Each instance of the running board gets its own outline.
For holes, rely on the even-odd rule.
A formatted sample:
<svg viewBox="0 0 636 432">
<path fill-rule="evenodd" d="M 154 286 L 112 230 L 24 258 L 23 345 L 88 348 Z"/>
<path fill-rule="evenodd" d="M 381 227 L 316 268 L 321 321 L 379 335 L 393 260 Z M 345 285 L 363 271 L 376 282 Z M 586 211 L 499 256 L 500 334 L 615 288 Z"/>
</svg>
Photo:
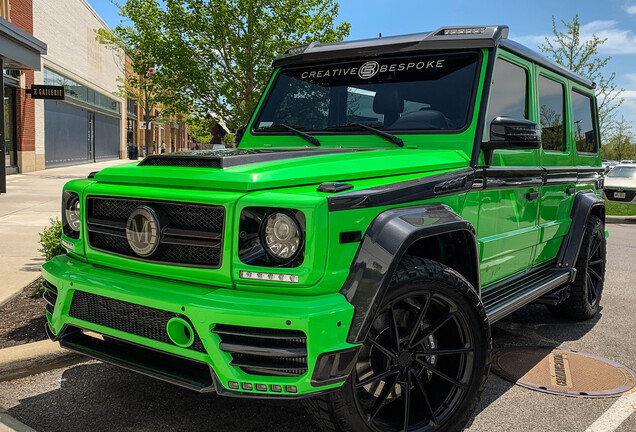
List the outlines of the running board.
<svg viewBox="0 0 636 432">
<path fill-rule="evenodd" d="M 509 280 L 500 282 L 495 285 L 484 290 L 482 298 L 490 324 L 492 324 L 525 305 L 566 284 L 573 280 L 575 272 L 573 269 L 557 269 L 550 267 L 530 274 L 519 276 Z"/>
</svg>

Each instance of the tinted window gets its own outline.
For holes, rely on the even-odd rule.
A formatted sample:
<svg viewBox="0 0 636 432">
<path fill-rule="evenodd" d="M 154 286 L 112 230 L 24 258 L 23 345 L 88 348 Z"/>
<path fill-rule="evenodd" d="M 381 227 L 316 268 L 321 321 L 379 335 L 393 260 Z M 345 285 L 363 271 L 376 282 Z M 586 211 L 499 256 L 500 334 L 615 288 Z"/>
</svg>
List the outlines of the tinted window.
<svg viewBox="0 0 636 432">
<path fill-rule="evenodd" d="M 542 146 L 546 150 L 565 151 L 564 130 L 564 90 L 563 85 L 545 77 L 539 75 L 539 97 Z"/>
<path fill-rule="evenodd" d="M 593 115 L 593 101 L 591 97 L 573 91 L 572 96 L 573 118 L 577 152 L 583 152 L 596 153 L 597 149 L 596 134 Z"/>
<path fill-rule="evenodd" d="M 285 131 L 276 125 L 287 125 L 306 131 L 364 131 L 352 123 L 361 123 L 378 128 L 390 130 L 460 130 L 468 123 L 478 63 L 477 54 L 440 54 L 315 65 L 284 69 L 279 74 L 255 123 L 254 129 L 260 132 L 280 133 Z"/>
<path fill-rule="evenodd" d="M 502 59 L 497 59 L 496 62 L 489 104 L 487 123 L 489 129 L 492 120 L 499 116 L 506 116 L 519 119 L 527 119 L 527 73 L 525 69 L 507 61 Z"/>
<path fill-rule="evenodd" d="M 609 177 L 621 177 L 632 178 L 636 179 L 636 167 L 626 167 L 620 166 L 622 167 L 616 167 L 611 170 L 607 175 Z"/>
</svg>

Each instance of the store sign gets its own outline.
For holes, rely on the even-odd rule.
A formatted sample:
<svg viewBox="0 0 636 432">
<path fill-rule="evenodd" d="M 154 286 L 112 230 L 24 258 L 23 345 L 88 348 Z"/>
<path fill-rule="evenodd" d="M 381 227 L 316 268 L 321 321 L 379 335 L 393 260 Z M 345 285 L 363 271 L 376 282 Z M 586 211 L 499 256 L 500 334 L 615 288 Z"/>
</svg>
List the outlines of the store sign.
<svg viewBox="0 0 636 432">
<path fill-rule="evenodd" d="M 151 129 L 152 127 L 152 122 L 139 121 L 139 129 L 145 130 L 147 129 Z"/>
<path fill-rule="evenodd" d="M 32 98 L 35 99 L 60 100 L 65 100 L 64 86 L 40 85 L 32 85 L 30 92 Z"/>
</svg>

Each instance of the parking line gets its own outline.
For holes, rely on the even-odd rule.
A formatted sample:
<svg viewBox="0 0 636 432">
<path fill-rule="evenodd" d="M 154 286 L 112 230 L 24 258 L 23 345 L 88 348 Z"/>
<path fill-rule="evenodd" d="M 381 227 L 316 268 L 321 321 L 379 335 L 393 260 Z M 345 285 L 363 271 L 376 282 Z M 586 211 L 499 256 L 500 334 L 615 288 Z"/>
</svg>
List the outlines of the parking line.
<svg viewBox="0 0 636 432">
<path fill-rule="evenodd" d="M 621 397 L 604 413 L 591 425 L 587 428 L 585 432 L 613 432 L 632 414 L 636 411 L 636 392 L 632 392 Z"/>
</svg>

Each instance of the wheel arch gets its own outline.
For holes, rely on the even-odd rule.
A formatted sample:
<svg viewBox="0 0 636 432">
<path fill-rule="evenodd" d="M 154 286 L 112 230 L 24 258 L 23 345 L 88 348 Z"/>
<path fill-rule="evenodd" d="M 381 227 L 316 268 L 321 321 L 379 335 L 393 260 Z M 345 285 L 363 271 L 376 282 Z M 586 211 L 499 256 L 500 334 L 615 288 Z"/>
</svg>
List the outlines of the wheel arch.
<svg viewBox="0 0 636 432">
<path fill-rule="evenodd" d="M 465 277 L 479 294 L 479 262 L 478 247 L 474 227 L 455 213 L 447 205 L 436 204 L 387 210 L 376 217 L 367 230 L 351 267 L 349 275 L 340 291 L 355 308 L 354 314 L 347 339 L 348 343 L 361 343 L 364 339 L 374 316 L 387 291 L 393 274 L 403 256 L 408 253 L 424 258 L 436 260 L 441 259 L 441 263 L 453 268 Z"/>
<path fill-rule="evenodd" d="M 605 204 L 604 200 L 591 190 L 577 193 L 571 211 L 571 223 L 570 228 L 563 241 L 557 259 L 557 264 L 559 267 L 572 268 L 575 264 L 578 257 L 585 233 L 586 222 L 590 215 L 594 215 L 598 217 L 605 223 Z"/>
</svg>

